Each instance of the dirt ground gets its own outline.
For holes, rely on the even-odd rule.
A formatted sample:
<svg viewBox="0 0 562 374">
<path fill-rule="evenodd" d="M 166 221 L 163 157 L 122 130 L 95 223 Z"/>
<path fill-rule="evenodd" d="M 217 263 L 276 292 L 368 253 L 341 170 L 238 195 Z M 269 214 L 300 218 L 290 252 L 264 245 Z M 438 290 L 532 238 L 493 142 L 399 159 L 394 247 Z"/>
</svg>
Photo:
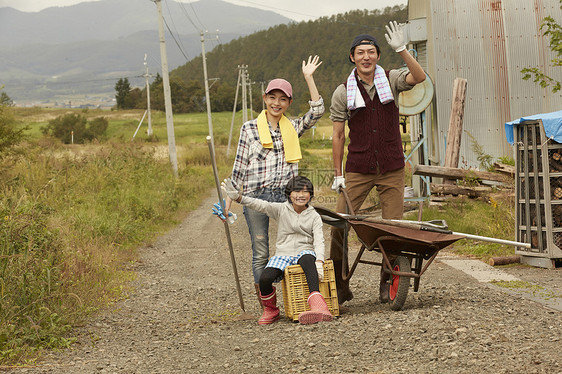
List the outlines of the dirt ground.
<svg viewBox="0 0 562 374">
<path fill-rule="evenodd" d="M 248 320 L 238 320 L 241 312 L 223 224 L 210 214 L 212 204 L 218 199 L 211 196 L 178 226 L 141 250 L 134 292 L 129 297 L 96 316 L 78 331 L 78 341 L 71 349 L 46 354 L 35 366 L 10 370 L 19 373 L 255 373 L 274 372 L 307 373 L 562 373 L 562 312 L 479 281 L 462 271 L 445 264 L 445 260 L 458 257 L 444 249 L 421 279 L 419 292 L 410 291 L 403 310 L 397 312 L 378 302 L 379 268 L 361 263 L 350 281 L 355 297 L 344 305 L 341 316 L 332 322 L 303 326 L 284 318 L 270 326 L 257 326 L 259 314 L 251 275 L 249 237 L 240 206 L 234 207 L 240 218 L 230 229 L 246 311 L 254 317 Z M 544 288 L 544 299 L 562 300 L 562 269 L 550 270 L 518 266 L 501 270 Z M 378 259 L 379 253 L 368 253 L 371 258 Z M 325 237 L 329 240 L 329 226 L 325 227 Z M 277 300 L 283 300 L 280 287 Z M 352 248 L 352 257 L 359 248 Z"/>
</svg>

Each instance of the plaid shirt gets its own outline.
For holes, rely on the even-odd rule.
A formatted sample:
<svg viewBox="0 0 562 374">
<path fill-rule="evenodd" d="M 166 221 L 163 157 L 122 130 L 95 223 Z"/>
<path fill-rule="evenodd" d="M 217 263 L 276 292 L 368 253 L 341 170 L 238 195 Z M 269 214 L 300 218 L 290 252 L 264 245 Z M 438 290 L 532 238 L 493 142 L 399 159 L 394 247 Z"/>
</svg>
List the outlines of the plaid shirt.
<svg viewBox="0 0 562 374">
<path fill-rule="evenodd" d="M 276 130 L 270 130 L 273 144 L 273 148 L 264 148 L 260 142 L 256 118 L 243 124 L 240 134 L 236 155 L 232 172 L 232 182 L 244 195 L 265 187 L 274 189 L 283 188 L 290 179 L 298 174 L 298 163 L 286 163 L 284 148 L 279 126 Z M 321 97 L 317 102 L 309 101 L 310 109 L 304 116 L 291 121 L 299 137 L 308 129 L 312 127 L 322 116 L 324 112 L 324 104 Z"/>
</svg>

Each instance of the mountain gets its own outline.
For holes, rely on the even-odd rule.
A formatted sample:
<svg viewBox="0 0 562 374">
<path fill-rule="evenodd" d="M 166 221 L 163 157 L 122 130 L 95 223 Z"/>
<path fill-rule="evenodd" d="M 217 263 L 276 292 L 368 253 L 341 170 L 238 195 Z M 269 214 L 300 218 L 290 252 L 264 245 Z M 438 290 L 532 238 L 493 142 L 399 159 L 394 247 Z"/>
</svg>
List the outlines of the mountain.
<svg viewBox="0 0 562 374">
<path fill-rule="evenodd" d="M 148 65 L 151 75 L 160 71 L 160 49 L 157 12 L 154 2 L 147 0 L 103 0 L 101 1 L 80 3 L 72 6 L 48 8 L 36 13 L 21 12 L 7 7 L 0 8 L 0 86 L 5 85 L 4 89 L 14 101 L 60 99 L 73 95 L 88 95 L 114 94 L 115 80 L 127 76 L 133 85 L 143 85 L 144 55 L 148 55 Z M 214 39 L 217 28 L 222 43 L 277 25 L 291 23 L 290 19 L 269 11 L 239 6 L 218 0 L 202 0 L 191 3 L 180 3 L 170 0 L 162 1 L 164 18 L 167 26 L 173 33 L 165 32 L 169 70 L 185 63 L 201 53 L 200 30 L 209 30 L 205 47 L 208 52 L 220 43 Z"/>
<path fill-rule="evenodd" d="M 406 22 L 408 16 L 406 6 L 396 6 L 378 10 L 355 10 L 311 21 L 278 25 L 223 44 L 206 54 L 207 69 L 211 77 L 219 77 L 220 81 L 214 85 L 212 91 L 217 101 L 213 103 L 213 108 L 225 107 L 218 99 L 222 93 L 230 89 L 234 98 L 238 73 L 237 66 L 246 65 L 251 81 L 257 83 L 252 95 L 254 108 L 261 107 L 260 86 L 275 78 L 284 78 L 292 83 L 294 97 L 290 110 L 303 114 L 308 108 L 309 95 L 307 86 L 302 76 L 301 63 L 310 56 L 319 55 L 322 64 L 315 73 L 315 81 L 327 107 L 331 100 L 331 92 L 348 77 L 353 67 L 348 58 L 350 44 L 356 35 L 367 33 L 373 35 L 378 41 L 381 52 L 379 64 L 386 69 L 395 69 L 403 66 L 403 60 L 387 43 L 384 36 L 386 32 L 385 26 L 391 21 Z M 199 56 L 170 72 L 171 80 L 178 82 L 184 87 L 189 87 L 192 81 L 203 82 L 203 71 L 201 57 Z M 196 95 L 192 92 L 191 99 Z M 230 101 L 227 106 L 233 106 Z"/>
</svg>

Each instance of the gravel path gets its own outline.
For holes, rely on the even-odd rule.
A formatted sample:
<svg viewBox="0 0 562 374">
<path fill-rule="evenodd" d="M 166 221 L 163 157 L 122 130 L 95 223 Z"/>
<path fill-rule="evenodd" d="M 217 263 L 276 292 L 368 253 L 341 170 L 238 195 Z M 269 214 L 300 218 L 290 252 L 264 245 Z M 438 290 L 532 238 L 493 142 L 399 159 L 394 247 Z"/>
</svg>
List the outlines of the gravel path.
<svg viewBox="0 0 562 374">
<path fill-rule="evenodd" d="M 208 199 L 176 228 L 141 250 L 141 258 L 136 269 L 139 276 L 134 294 L 96 317 L 78 331 L 79 341 L 71 349 L 46 355 L 36 366 L 11 371 L 25 373 L 261 373 L 268 372 L 313 373 L 562 373 L 562 312 L 502 291 L 447 265 L 443 261 L 454 256 L 444 249 L 422 277 L 419 292 L 415 293 L 411 289 L 403 311 L 396 312 L 377 301 L 379 267 L 360 265 L 350 281 L 356 298 L 345 304 L 341 317 L 330 323 L 302 326 L 284 318 L 270 326 L 257 326 L 259 312 L 251 280 L 249 240 L 244 219 L 238 205 L 239 221 L 230 227 L 234 245 L 246 311 L 254 315 L 253 320 L 238 320 L 240 309 L 223 224 L 210 214 L 210 208 L 217 198 Z M 562 271 L 517 267 L 504 270 L 521 279 L 545 286 L 551 298 L 562 298 Z M 374 259 L 380 256 L 376 253 L 369 253 Z M 279 287 L 277 299 L 283 299 Z"/>
</svg>

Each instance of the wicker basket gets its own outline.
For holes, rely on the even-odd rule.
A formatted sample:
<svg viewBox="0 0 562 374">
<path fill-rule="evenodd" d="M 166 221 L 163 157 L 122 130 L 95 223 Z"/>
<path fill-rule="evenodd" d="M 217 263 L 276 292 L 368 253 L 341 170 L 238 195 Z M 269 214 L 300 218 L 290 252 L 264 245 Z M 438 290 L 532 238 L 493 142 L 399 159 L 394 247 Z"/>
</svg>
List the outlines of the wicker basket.
<svg viewBox="0 0 562 374">
<path fill-rule="evenodd" d="M 286 268 L 284 272 L 284 277 L 282 281 L 283 298 L 285 313 L 286 316 L 294 321 L 298 321 L 298 315 L 303 312 L 310 310 L 307 300 L 309 295 L 309 291 L 305 275 L 300 265 L 293 265 Z M 329 259 L 324 262 L 324 281 L 320 282 L 319 289 L 325 300 L 330 311 L 333 316 L 339 316 L 339 307 L 338 303 L 334 269 L 332 261 Z"/>
</svg>

